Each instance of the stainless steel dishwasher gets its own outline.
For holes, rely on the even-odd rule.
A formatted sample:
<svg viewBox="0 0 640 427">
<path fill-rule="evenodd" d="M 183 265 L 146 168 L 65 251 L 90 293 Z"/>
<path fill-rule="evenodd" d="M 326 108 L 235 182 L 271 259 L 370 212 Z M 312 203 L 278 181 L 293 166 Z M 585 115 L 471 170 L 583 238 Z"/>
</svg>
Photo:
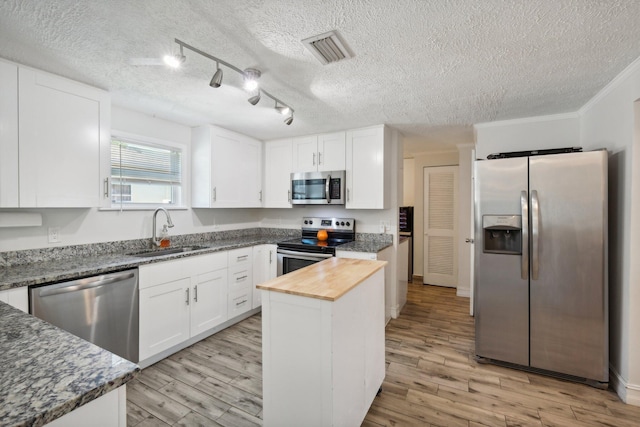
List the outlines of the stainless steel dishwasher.
<svg viewBox="0 0 640 427">
<path fill-rule="evenodd" d="M 33 315 L 133 362 L 138 363 L 139 329 L 138 269 L 134 269 L 52 284 L 48 284 L 30 287 L 30 311 Z"/>
</svg>

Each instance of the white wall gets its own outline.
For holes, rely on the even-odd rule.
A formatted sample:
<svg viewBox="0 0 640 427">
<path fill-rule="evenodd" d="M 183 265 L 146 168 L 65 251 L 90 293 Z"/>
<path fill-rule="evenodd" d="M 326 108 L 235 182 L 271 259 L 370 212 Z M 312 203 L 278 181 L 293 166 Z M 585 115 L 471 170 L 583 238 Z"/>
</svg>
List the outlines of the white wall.
<svg viewBox="0 0 640 427">
<path fill-rule="evenodd" d="M 476 148 L 476 159 L 485 159 L 489 154 L 501 152 L 530 150 L 554 148 L 571 147 L 579 144 L 579 125 L 577 112 L 570 114 L 565 114 L 477 124 L 473 127 L 476 134 L 476 141 L 483 141 Z"/>
<path fill-rule="evenodd" d="M 402 206 L 415 206 L 415 158 L 407 158 L 403 160 L 403 180 L 404 184 L 403 191 L 403 197 Z"/>
<path fill-rule="evenodd" d="M 609 287 L 610 353 L 611 383 L 622 400 L 640 407 L 640 309 L 640 213 L 640 100 L 640 57 L 575 114 L 531 118 L 519 120 L 481 124 L 476 126 L 477 158 L 483 158 L 491 152 L 572 146 L 577 145 L 587 150 L 606 148 L 609 152 L 608 176 L 609 184 Z M 532 145 L 536 140 L 540 144 Z"/>
<path fill-rule="evenodd" d="M 471 297 L 471 277 L 472 261 L 471 254 L 473 250 L 473 245 L 465 241 L 473 238 L 472 222 L 473 214 L 472 198 L 471 194 L 472 188 L 472 168 L 474 144 L 457 144 L 459 158 L 458 165 L 458 231 L 457 235 L 458 257 L 458 277 L 457 296 Z"/>
<path fill-rule="evenodd" d="M 580 128 L 582 144 L 587 149 L 606 147 L 609 153 L 609 274 L 610 362 L 614 376 L 612 382 L 621 399 L 640 407 L 640 329 L 640 212 L 640 113 L 637 101 L 640 97 L 640 57 L 580 110 Z"/>
</svg>

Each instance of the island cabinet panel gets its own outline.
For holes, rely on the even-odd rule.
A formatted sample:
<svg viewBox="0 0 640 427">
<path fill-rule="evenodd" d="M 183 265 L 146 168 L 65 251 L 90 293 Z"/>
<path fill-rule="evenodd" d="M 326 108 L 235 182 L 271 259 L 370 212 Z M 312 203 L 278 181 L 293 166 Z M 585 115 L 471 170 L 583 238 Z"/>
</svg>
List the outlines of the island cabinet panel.
<svg viewBox="0 0 640 427">
<path fill-rule="evenodd" d="M 267 290 L 263 290 L 263 426 L 360 426 L 382 383 L 385 371 L 384 340 L 384 269 L 381 268 L 334 301 Z"/>
</svg>

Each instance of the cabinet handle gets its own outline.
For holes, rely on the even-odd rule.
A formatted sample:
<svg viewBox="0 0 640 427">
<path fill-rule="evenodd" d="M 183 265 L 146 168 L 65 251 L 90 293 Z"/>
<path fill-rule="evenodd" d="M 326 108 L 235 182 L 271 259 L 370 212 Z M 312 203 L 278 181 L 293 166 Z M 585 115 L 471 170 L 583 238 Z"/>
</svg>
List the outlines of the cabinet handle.
<svg viewBox="0 0 640 427">
<path fill-rule="evenodd" d="M 316 164 L 316 153 L 313 153 L 313 158 L 312 163 L 314 167 Z"/>
<path fill-rule="evenodd" d="M 272 258 L 273 252 L 271 249 L 269 252 L 269 264 L 272 264 Z"/>
<path fill-rule="evenodd" d="M 104 181 L 103 192 L 104 198 L 109 198 L 109 178 L 105 178 Z"/>
<path fill-rule="evenodd" d="M 247 302 L 249 300 L 244 299 L 246 300 L 241 301 L 236 303 L 236 307 L 237 307 Z"/>
<path fill-rule="evenodd" d="M 197 286 L 198 285 L 194 286 L 194 302 L 197 302 L 198 301 Z"/>
<path fill-rule="evenodd" d="M 186 291 L 186 305 L 189 305 L 190 303 L 190 288 L 187 288 Z"/>
<path fill-rule="evenodd" d="M 249 276 L 245 275 L 243 276 L 238 277 L 237 276 L 236 281 L 240 281 L 245 279 Z"/>
<path fill-rule="evenodd" d="M 239 261 L 245 259 L 249 258 L 248 257 L 248 255 L 241 255 L 243 256 L 238 256 L 237 259 Z"/>
<path fill-rule="evenodd" d="M 217 196 L 217 187 L 214 187 L 213 190 L 213 200 L 215 203 Z"/>
<path fill-rule="evenodd" d="M 321 165 L 322 163 L 321 158 L 321 154 L 323 153 L 319 152 L 318 153 L 318 165 Z"/>
<path fill-rule="evenodd" d="M 288 202 L 291 203 L 291 190 L 288 190 Z"/>
<path fill-rule="evenodd" d="M 350 199 L 350 191 L 347 187 L 347 201 L 351 200 Z"/>
<path fill-rule="evenodd" d="M 262 202 L 262 190 L 260 190 L 259 193 L 259 201 Z"/>
</svg>

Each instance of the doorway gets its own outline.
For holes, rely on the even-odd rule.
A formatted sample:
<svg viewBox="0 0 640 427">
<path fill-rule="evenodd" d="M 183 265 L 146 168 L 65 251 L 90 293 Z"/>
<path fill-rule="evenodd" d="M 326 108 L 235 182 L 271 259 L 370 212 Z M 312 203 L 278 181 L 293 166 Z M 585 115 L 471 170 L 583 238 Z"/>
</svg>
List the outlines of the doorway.
<svg viewBox="0 0 640 427">
<path fill-rule="evenodd" d="M 457 287 L 457 274 L 458 270 L 457 263 L 458 254 L 457 241 L 457 225 L 458 209 L 457 205 L 458 171 L 458 166 L 438 166 L 423 168 L 424 188 L 424 227 L 423 251 L 424 265 L 423 284 L 451 287 Z"/>
</svg>

